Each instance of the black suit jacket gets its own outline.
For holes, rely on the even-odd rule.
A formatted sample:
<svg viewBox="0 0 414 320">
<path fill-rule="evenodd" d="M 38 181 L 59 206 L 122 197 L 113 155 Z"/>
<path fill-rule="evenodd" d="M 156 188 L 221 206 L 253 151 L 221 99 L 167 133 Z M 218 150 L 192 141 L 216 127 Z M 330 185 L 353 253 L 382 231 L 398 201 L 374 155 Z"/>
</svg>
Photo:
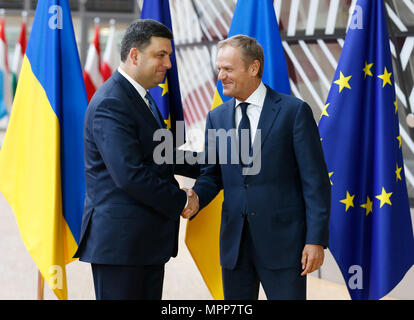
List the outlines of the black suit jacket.
<svg viewBox="0 0 414 320">
<path fill-rule="evenodd" d="M 206 158 L 216 159 L 216 164 L 207 164 L 201 167 L 201 176 L 197 179 L 194 189 L 199 197 L 201 207 L 206 206 L 222 188 L 224 192 L 224 201 L 222 207 L 220 238 L 220 260 L 223 267 L 231 269 L 236 265 L 245 215 L 249 221 L 250 227 L 256 251 L 263 266 L 272 269 L 295 267 L 301 264 L 301 256 L 305 243 L 328 246 L 328 229 L 330 209 L 330 183 L 321 146 L 318 130 L 310 108 L 306 103 L 294 97 L 278 93 L 267 86 L 267 93 L 258 124 L 261 135 L 261 156 L 260 169 L 255 175 L 243 175 L 242 168 L 239 164 L 231 164 L 232 151 L 228 143 L 236 138 L 229 135 L 226 148 L 221 146 L 226 139 L 206 135 Z M 209 112 L 206 122 L 206 133 L 211 129 L 223 129 L 227 131 L 235 128 L 235 100 L 231 99 Z M 228 151 L 226 161 L 220 160 L 219 149 Z"/>
<path fill-rule="evenodd" d="M 155 165 L 153 158 L 153 150 L 159 142 L 153 140 L 153 134 L 159 127 L 153 115 L 137 91 L 117 70 L 98 90 L 91 100 L 85 115 L 84 132 L 86 191 L 85 207 L 82 222 L 80 242 L 78 250 L 74 255 L 82 261 L 100 264 L 125 265 L 143 265 L 162 264 L 177 254 L 179 223 L 180 214 L 186 202 L 186 193 L 179 189 L 177 182 L 174 178 L 174 174 L 181 174 L 196 178 L 199 171 L 197 166 L 179 166 L 179 173 L 174 164 Z"/>
</svg>

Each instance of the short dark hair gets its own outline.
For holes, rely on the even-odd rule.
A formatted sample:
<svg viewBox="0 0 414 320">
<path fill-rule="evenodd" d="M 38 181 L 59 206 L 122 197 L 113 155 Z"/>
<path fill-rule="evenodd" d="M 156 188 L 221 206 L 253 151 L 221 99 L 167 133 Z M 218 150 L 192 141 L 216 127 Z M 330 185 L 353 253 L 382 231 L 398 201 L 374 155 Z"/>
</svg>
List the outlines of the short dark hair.
<svg viewBox="0 0 414 320">
<path fill-rule="evenodd" d="M 165 38 L 169 39 L 173 39 L 173 35 L 170 29 L 161 23 L 157 21 L 150 19 L 139 19 L 132 22 L 127 29 L 125 33 L 121 42 L 121 61 L 125 62 L 129 53 L 131 48 L 136 48 L 141 51 L 145 49 L 150 43 L 150 40 L 152 36 Z"/>
<path fill-rule="evenodd" d="M 246 69 L 253 61 L 258 60 L 260 63 L 260 65 L 257 76 L 261 79 L 263 74 L 264 66 L 264 56 L 263 49 L 256 39 L 253 38 L 246 35 L 241 35 L 239 34 L 226 39 L 222 40 L 218 43 L 218 50 L 228 45 L 237 48 L 241 48 L 242 58 L 245 63 Z"/>
</svg>

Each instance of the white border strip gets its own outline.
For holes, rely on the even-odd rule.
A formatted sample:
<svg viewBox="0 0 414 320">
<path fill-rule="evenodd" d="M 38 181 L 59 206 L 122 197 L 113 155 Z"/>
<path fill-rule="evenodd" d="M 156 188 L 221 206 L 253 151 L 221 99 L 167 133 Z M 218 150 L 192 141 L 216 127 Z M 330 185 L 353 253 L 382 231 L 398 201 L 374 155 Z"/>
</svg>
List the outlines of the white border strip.
<svg viewBox="0 0 414 320">
<path fill-rule="evenodd" d="M 400 53 L 401 62 L 402 66 L 402 69 L 405 71 L 413 50 L 414 48 L 414 37 L 406 37 L 403 47 Z"/>
<path fill-rule="evenodd" d="M 282 44 L 285 50 L 295 67 L 299 74 L 302 78 L 305 84 L 309 90 L 312 96 L 320 109 L 323 110 L 324 106 L 324 105 L 321 99 L 312 85 L 310 81 L 299 62 L 298 61 L 286 41 L 283 41 Z"/>
<path fill-rule="evenodd" d="M 308 15 L 306 29 L 305 34 L 308 35 L 312 35 L 314 34 L 316 21 L 318 11 L 319 1 L 320 0 L 311 0 L 310 4 L 309 5 L 309 13 Z"/>
<path fill-rule="evenodd" d="M 287 33 L 288 36 L 294 36 L 296 32 L 297 19 L 299 10 L 299 0 L 292 0 L 290 10 L 288 26 Z"/>
<path fill-rule="evenodd" d="M 303 100 L 303 99 L 293 80 L 289 78 L 289 82 L 290 84 L 291 90 L 294 96 L 302 100 Z"/>
<path fill-rule="evenodd" d="M 413 87 L 409 97 L 409 99 L 411 107 L 414 107 L 414 87 Z"/>
<path fill-rule="evenodd" d="M 325 34 L 329 34 L 329 35 L 334 33 L 336 22 L 339 5 L 339 0 L 331 0 L 330 3 L 328 14 L 327 22 L 326 25 Z"/>
<path fill-rule="evenodd" d="M 215 15 L 218 19 L 220 23 L 223 27 L 228 32 L 229 28 L 230 30 L 230 25 L 228 24 L 224 21 L 222 13 L 219 13 L 217 10 L 216 5 L 213 5 L 211 1 L 207 1 L 207 2 Z"/>
<path fill-rule="evenodd" d="M 282 0 L 274 0 L 274 3 L 273 3 L 276 16 L 278 24 L 279 26 L 280 22 L 280 19 L 282 3 Z"/>
<path fill-rule="evenodd" d="M 385 4 L 388 15 L 400 31 L 405 32 L 409 31 L 408 30 L 398 16 L 386 2 Z"/>
<path fill-rule="evenodd" d="M 212 20 L 211 18 L 204 7 L 204 6 L 202 3 L 202 1 L 197 1 L 199 9 L 200 7 L 203 14 L 203 18 L 204 16 L 216 34 L 218 36 L 219 40 L 223 40 L 223 37 L 219 30 L 217 28 L 215 24 Z"/>
<path fill-rule="evenodd" d="M 332 67 L 336 70 L 338 64 L 335 58 L 332 54 L 331 52 L 324 41 L 322 39 L 318 39 L 317 42 L 321 48 L 328 60 Z"/>
<path fill-rule="evenodd" d="M 409 9 L 414 16 L 414 4 L 410 1 L 412 0 L 403 0 L 403 1 L 405 4 Z"/>
<path fill-rule="evenodd" d="M 411 185 L 412 186 L 414 187 L 414 177 L 411 172 L 405 164 L 404 162 L 404 170 L 405 176 Z"/>
<path fill-rule="evenodd" d="M 317 73 L 323 84 L 328 91 L 329 93 L 330 85 L 331 85 L 324 73 L 323 71 L 316 60 L 306 44 L 303 40 L 298 40 L 299 44 L 308 59 Z"/>
</svg>

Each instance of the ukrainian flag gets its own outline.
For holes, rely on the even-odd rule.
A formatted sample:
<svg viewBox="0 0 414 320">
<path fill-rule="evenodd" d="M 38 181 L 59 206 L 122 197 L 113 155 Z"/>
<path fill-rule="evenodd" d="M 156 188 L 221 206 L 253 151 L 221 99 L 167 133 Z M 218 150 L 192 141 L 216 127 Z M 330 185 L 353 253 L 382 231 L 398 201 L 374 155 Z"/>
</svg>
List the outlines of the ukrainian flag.
<svg viewBox="0 0 414 320">
<path fill-rule="evenodd" d="M 265 60 L 262 81 L 275 90 L 290 95 L 290 87 L 286 63 L 280 35 L 272 0 L 257 1 L 253 0 L 239 0 L 236 5 L 228 37 L 240 34 L 244 34 L 255 38 L 263 48 Z M 219 240 L 221 217 L 221 211 L 223 199 L 223 192 L 221 191 L 212 202 L 199 213 L 196 218 L 188 222 L 185 242 L 208 288 L 214 299 L 224 299 L 219 253 Z M 212 105 L 213 109 L 229 99 L 223 95 L 221 81 L 218 82 Z"/>
<path fill-rule="evenodd" d="M 0 189 L 14 211 L 20 232 L 26 247 L 44 278 L 59 299 L 67 299 L 65 264 L 69 263 L 76 250 L 79 237 L 85 190 L 83 158 L 83 119 L 87 104 L 87 98 L 73 28 L 68 0 L 43 0 L 38 3 L 26 52 L 23 62 L 9 124 L 0 154 Z"/>
</svg>

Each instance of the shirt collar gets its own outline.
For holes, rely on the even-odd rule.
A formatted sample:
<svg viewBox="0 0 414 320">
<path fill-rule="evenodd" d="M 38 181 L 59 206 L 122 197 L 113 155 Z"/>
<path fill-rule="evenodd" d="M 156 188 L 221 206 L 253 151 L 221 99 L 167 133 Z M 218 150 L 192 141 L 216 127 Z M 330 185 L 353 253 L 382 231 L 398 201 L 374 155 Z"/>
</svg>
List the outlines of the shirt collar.
<svg viewBox="0 0 414 320">
<path fill-rule="evenodd" d="M 237 107 L 240 103 L 245 102 L 249 104 L 254 105 L 259 107 L 263 107 L 267 91 L 267 89 L 265 85 L 261 82 L 257 89 L 244 101 L 241 101 L 236 99 L 235 107 Z"/>
<path fill-rule="evenodd" d="M 147 91 L 136 81 L 131 77 L 120 67 L 118 67 L 118 72 L 128 80 L 138 92 L 143 99 L 145 101 L 146 101 L 145 98 Z"/>
</svg>

